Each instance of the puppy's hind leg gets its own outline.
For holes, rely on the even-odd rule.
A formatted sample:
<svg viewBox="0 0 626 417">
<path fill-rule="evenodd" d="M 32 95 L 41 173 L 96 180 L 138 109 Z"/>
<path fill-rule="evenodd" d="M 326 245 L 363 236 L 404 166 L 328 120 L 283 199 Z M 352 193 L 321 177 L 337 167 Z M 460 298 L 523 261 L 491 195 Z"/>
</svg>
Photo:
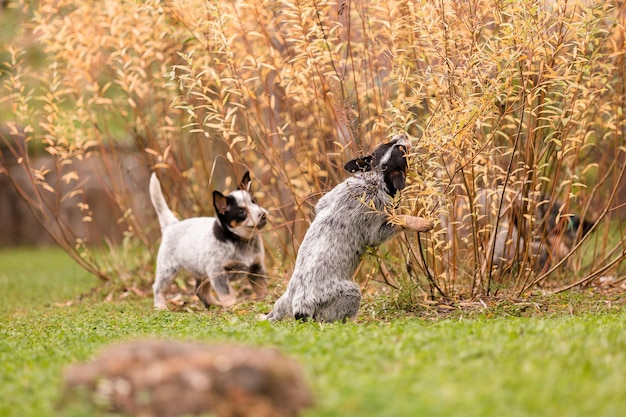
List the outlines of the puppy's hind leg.
<svg viewBox="0 0 626 417">
<path fill-rule="evenodd" d="M 267 294 L 267 284 L 265 268 L 261 264 L 256 264 L 251 267 L 248 275 L 248 279 L 251 285 L 256 296 L 257 300 L 261 300 L 265 298 Z"/>
<path fill-rule="evenodd" d="M 333 296 L 325 303 L 319 307 L 313 317 L 316 321 L 329 322 L 341 321 L 344 322 L 355 317 L 359 310 L 361 298 L 361 293 L 358 285 L 349 281 L 343 281 L 339 286 L 335 288 Z"/>
<path fill-rule="evenodd" d="M 229 283 L 229 277 L 226 273 L 215 277 L 210 277 L 210 281 L 217 294 L 218 298 L 218 305 L 225 307 L 229 307 L 234 305 L 237 300 L 233 290 Z"/>
<path fill-rule="evenodd" d="M 219 306 L 220 304 L 213 296 L 211 292 L 211 285 L 210 280 L 206 279 L 196 278 L 196 283 L 197 283 L 195 291 L 196 296 L 202 301 L 204 305 L 208 308 L 213 305 Z"/>
<path fill-rule="evenodd" d="M 292 309 L 292 305 L 291 296 L 289 290 L 288 290 L 277 300 L 271 312 L 261 318 L 272 322 L 282 320 L 287 317 L 293 317 Z"/>
<path fill-rule="evenodd" d="M 154 303 L 154 308 L 161 310 L 168 310 L 167 301 L 165 296 L 165 292 L 171 284 L 178 270 L 178 268 L 172 265 L 168 265 L 163 262 L 161 262 L 157 259 L 156 277 L 153 285 Z"/>
</svg>

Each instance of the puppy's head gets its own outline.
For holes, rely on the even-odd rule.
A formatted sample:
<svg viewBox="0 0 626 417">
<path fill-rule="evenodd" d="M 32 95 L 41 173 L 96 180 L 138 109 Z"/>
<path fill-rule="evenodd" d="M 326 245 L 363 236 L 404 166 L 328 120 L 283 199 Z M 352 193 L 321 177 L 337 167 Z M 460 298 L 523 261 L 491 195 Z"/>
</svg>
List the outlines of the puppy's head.
<svg viewBox="0 0 626 417">
<path fill-rule="evenodd" d="M 535 225 L 540 238 L 545 244 L 545 251 L 549 252 L 545 258 L 555 261 L 559 260 L 566 256 L 579 241 L 591 231 L 594 223 L 575 214 L 568 214 L 564 213 L 564 205 L 557 201 L 550 202 L 548 197 L 543 196 L 543 201 L 537 206 L 536 213 L 537 220 Z"/>
<path fill-rule="evenodd" d="M 594 223 L 575 214 L 572 214 L 568 216 L 563 216 L 557 221 L 555 221 L 555 226 L 552 231 L 552 235 L 558 236 L 566 246 L 568 252 L 584 237 L 588 234 L 593 227 Z"/>
<path fill-rule="evenodd" d="M 250 239 L 256 231 L 261 229 L 267 224 L 267 211 L 258 205 L 250 192 L 250 179 L 249 172 L 246 172 L 243 177 L 239 185 L 239 189 L 226 196 L 218 191 L 213 191 L 213 201 L 216 214 L 221 224 L 234 234 L 243 239 Z"/>
<path fill-rule="evenodd" d="M 564 211 L 565 207 L 562 203 L 555 201 L 551 202 L 549 198 L 544 196 L 543 201 L 537 207 L 537 219 L 541 222 L 546 222 L 545 229 L 545 233 L 550 234 L 558 234 L 563 235 L 574 243 L 589 233 L 594 223 L 577 215 L 572 213 L 568 213 Z"/>
<path fill-rule="evenodd" d="M 365 172 L 374 170 L 382 173 L 387 189 L 388 194 L 393 196 L 398 191 L 404 188 L 406 184 L 406 173 L 407 169 L 406 154 L 410 147 L 410 142 L 406 135 L 402 134 L 394 136 L 390 142 L 378 146 L 372 154 L 356 158 L 348 162 L 343 168 L 352 173 L 361 172 Z"/>
</svg>

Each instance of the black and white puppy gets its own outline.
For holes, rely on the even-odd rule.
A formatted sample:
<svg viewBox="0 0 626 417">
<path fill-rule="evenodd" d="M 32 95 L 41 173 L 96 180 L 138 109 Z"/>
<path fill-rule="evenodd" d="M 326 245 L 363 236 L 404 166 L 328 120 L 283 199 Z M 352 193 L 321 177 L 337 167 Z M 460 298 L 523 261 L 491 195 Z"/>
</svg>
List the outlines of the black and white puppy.
<svg viewBox="0 0 626 417">
<path fill-rule="evenodd" d="M 516 259 L 512 256 L 513 250 L 505 245 L 516 247 L 518 251 L 518 259 L 522 254 L 525 247 L 532 260 L 533 268 L 537 271 L 544 271 L 568 255 L 576 244 L 592 230 L 594 222 L 580 217 L 576 214 L 565 211 L 565 205 L 545 195 L 540 195 L 536 197 L 532 226 L 527 213 L 533 209 L 532 204 L 526 203 L 529 207 L 523 208 L 523 201 L 516 201 L 509 216 L 510 232 L 504 227 L 498 235 L 494 253 L 494 260 L 501 262 L 503 258 L 508 261 Z M 503 243 L 500 235 L 506 231 L 516 239 L 511 239 Z M 528 238 L 527 249 L 524 244 L 524 236 Z M 505 246 L 507 250 L 502 250 L 501 246 Z"/>
<path fill-rule="evenodd" d="M 246 171 L 237 190 L 225 196 L 218 191 L 213 191 L 213 201 L 216 217 L 196 217 L 179 221 L 169 208 L 162 193 L 161 186 L 156 174 L 152 174 L 149 188 L 151 200 L 157 214 L 162 234 L 162 240 L 157 256 L 155 281 L 153 285 L 155 309 L 167 309 L 165 293 L 179 270 L 184 269 L 195 275 L 198 281 L 196 293 L 206 306 L 213 305 L 232 306 L 236 301 L 236 296 L 230 285 L 229 281 L 242 275 L 248 278 L 258 299 L 265 297 L 267 290 L 264 262 L 264 248 L 261 238 L 257 232 L 265 226 L 267 219 L 267 212 L 256 203 L 249 190 L 250 184 L 250 176 Z M 211 287 L 216 290 L 218 301 L 212 296 Z"/>
<path fill-rule="evenodd" d="M 392 224 L 385 210 L 396 193 L 405 187 L 407 166 L 406 155 L 410 145 L 408 138 L 404 135 L 397 135 L 389 142 L 378 146 L 372 154 L 352 160 L 345 165 L 345 169 L 355 174 L 324 195 L 316 205 L 316 216 L 309 228 L 299 249 L 293 274 L 286 291 L 277 301 L 272 311 L 264 318 L 271 321 L 293 318 L 302 320 L 311 319 L 324 322 L 343 321 L 355 317 L 360 307 L 361 293 L 359 287 L 351 278 L 366 248 L 376 246 L 389 239 L 405 228 L 417 231 L 432 230 L 433 224 L 425 219 L 403 215 L 402 225 Z"/>
</svg>

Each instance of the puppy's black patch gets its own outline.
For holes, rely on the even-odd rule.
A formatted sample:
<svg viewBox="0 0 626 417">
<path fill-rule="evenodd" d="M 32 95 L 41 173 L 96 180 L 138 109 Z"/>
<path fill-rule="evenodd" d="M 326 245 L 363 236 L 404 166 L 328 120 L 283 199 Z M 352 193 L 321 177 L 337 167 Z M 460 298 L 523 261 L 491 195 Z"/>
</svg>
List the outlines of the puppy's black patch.
<svg viewBox="0 0 626 417">
<path fill-rule="evenodd" d="M 582 224 L 582 236 L 586 236 L 591 231 L 595 224 L 595 222 L 593 221 L 588 221 L 587 219 L 583 219 Z"/>
<path fill-rule="evenodd" d="M 383 144 L 376 148 L 372 154 L 358 157 L 348 162 L 344 165 L 344 169 L 351 173 L 360 172 L 365 172 L 370 171 L 380 165 L 381 160 L 390 148 L 394 147 L 397 141 L 392 141 L 388 143 Z M 400 146 L 399 148 L 405 149 Z"/>
<path fill-rule="evenodd" d="M 402 145 L 397 144 L 398 140 L 392 140 L 391 142 L 379 146 L 372 154 L 356 158 L 345 164 L 344 169 L 351 173 L 360 172 L 366 172 L 375 169 L 380 169 L 384 174 L 384 180 L 389 195 L 393 196 L 399 191 L 406 187 L 406 176 L 407 166 L 406 157 L 407 149 Z M 388 158 L 384 162 L 383 159 L 390 150 L 391 152 Z"/>
<path fill-rule="evenodd" d="M 373 155 L 368 155 L 366 156 L 358 157 L 346 163 L 344 167 L 345 170 L 351 173 L 359 172 L 363 172 L 370 171 L 372 168 Z"/>
<path fill-rule="evenodd" d="M 217 239 L 223 242 L 228 240 L 231 241 L 237 241 L 241 239 L 229 229 L 246 220 L 248 213 L 245 207 L 240 207 L 234 197 L 224 195 L 218 191 L 213 191 L 213 201 L 216 214 L 218 220 L 214 226 L 214 232 Z"/>
<path fill-rule="evenodd" d="M 381 168 L 384 173 L 385 184 L 386 184 L 389 194 L 393 196 L 400 190 L 404 188 L 406 184 L 406 173 L 407 169 L 406 152 L 406 147 L 399 145 L 394 145 L 388 160 L 381 164 Z"/>
<path fill-rule="evenodd" d="M 222 226 L 222 225 L 219 221 L 215 221 L 213 228 L 213 232 L 216 239 L 221 242 L 237 242 L 241 239 L 226 227 Z"/>
<path fill-rule="evenodd" d="M 568 232 L 573 232 L 577 235 L 580 233 L 581 238 L 585 236 L 590 232 L 593 227 L 595 223 L 586 219 L 581 219 L 577 214 L 571 217 L 570 225 L 570 229 L 568 229 Z"/>
<path fill-rule="evenodd" d="M 298 321 L 304 322 L 308 321 L 309 317 L 310 317 L 309 315 L 304 313 L 297 312 L 294 314 L 294 318 Z"/>
<path fill-rule="evenodd" d="M 546 236 L 555 233 L 560 233 L 562 230 L 571 240 L 576 240 L 579 235 L 581 238 L 587 235 L 592 228 L 594 223 L 575 214 L 571 214 L 568 216 L 563 216 L 563 204 L 557 201 L 552 201 L 546 196 L 542 196 L 542 202 L 537 206 L 538 216 L 538 220 L 543 227 L 542 231 Z"/>
</svg>

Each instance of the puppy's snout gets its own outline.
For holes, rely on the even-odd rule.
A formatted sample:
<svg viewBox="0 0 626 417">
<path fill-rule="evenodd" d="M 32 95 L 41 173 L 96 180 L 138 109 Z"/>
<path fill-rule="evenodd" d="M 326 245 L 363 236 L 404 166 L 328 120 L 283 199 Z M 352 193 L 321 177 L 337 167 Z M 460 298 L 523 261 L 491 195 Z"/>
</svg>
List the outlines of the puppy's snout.
<svg viewBox="0 0 626 417">
<path fill-rule="evenodd" d="M 264 210 L 260 215 L 257 224 L 258 229 L 262 228 L 266 225 L 267 221 L 267 214 Z"/>
<path fill-rule="evenodd" d="M 400 171 L 396 171 L 391 174 L 391 177 L 392 183 L 396 190 L 401 190 L 405 188 L 406 184 L 406 177 L 404 172 Z"/>
</svg>

